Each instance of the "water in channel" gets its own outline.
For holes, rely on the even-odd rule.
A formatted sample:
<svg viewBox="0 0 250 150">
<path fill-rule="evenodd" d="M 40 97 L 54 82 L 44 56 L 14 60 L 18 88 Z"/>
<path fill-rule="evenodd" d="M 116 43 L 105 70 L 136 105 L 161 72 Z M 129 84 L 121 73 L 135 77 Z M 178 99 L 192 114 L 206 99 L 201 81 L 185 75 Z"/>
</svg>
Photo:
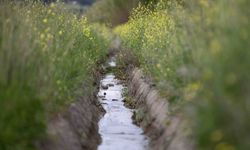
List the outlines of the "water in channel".
<svg viewBox="0 0 250 150">
<path fill-rule="evenodd" d="M 123 98 L 122 93 L 124 88 L 125 88 L 123 84 L 117 79 L 113 73 L 110 73 L 105 75 L 103 79 L 100 82 L 100 89 L 98 94 L 99 100 L 106 111 L 105 115 L 102 118 L 99 123 L 99 132 L 102 139 L 102 143 L 98 146 L 98 150 L 148 150 L 148 141 L 147 137 L 143 134 L 143 130 L 134 124 L 133 125 L 132 118 L 133 110 L 130 109 L 124 106 Z M 111 67 L 116 67 L 115 59 L 111 58 L 108 64 Z"/>
</svg>

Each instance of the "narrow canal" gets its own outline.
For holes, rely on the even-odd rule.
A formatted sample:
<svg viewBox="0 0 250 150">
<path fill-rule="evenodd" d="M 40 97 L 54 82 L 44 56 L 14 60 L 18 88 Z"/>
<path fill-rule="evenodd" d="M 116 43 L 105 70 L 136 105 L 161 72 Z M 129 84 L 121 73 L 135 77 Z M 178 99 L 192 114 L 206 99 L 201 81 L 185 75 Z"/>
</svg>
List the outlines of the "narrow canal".
<svg viewBox="0 0 250 150">
<path fill-rule="evenodd" d="M 98 146 L 98 150 L 148 150 L 148 138 L 143 134 L 143 130 L 139 127 L 133 124 L 132 118 L 133 110 L 128 108 L 124 106 L 123 98 L 122 94 L 125 87 L 115 76 L 113 73 L 107 73 L 104 77 L 100 82 L 100 89 L 98 94 L 99 100 L 106 112 L 102 119 L 100 120 L 99 125 L 99 132 L 102 139 L 102 143 Z M 116 67 L 115 58 L 110 58 L 108 65 L 111 67 Z"/>
</svg>

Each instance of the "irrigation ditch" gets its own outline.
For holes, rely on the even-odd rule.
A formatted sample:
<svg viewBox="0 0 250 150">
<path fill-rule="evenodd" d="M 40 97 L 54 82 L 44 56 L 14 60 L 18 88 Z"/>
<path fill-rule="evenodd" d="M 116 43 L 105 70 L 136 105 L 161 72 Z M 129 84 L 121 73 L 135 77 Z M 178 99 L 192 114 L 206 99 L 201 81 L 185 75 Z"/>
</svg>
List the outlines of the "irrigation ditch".
<svg viewBox="0 0 250 150">
<path fill-rule="evenodd" d="M 142 71 L 131 62 L 126 62 L 128 59 L 118 61 L 124 61 L 123 65 L 116 65 L 116 60 L 119 52 L 115 49 L 112 49 L 107 57 L 107 61 L 102 64 L 95 72 L 95 81 L 96 88 L 89 94 L 85 94 L 74 103 L 64 112 L 59 114 L 52 120 L 48 123 L 47 138 L 37 144 L 39 149 L 44 150 L 96 150 L 125 150 L 129 149 L 134 150 L 146 150 L 150 149 L 157 150 L 193 150 L 195 145 L 190 134 L 190 130 L 186 125 L 185 120 L 181 114 L 169 115 L 169 105 L 166 99 L 162 98 L 148 77 L 144 75 Z"/>
</svg>

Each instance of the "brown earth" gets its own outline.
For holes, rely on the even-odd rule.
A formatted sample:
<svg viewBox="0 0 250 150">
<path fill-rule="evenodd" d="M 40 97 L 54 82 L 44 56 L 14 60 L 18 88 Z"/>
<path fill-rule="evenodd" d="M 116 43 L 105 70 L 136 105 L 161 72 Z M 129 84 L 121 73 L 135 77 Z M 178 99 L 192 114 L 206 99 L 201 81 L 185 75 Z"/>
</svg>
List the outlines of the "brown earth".
<svg viewBox="0 0 250 150">
<path fill-rule="evenodd" d="M 194 145 L 195 145 L 192 139 L 190 132 L 190 128 L 188 125 L 187 121 L 184 116 L 180 113 L 174 115 L 170 115 L 169 110 L 169 105 L 167 100 L 161 97 L 157 90 L 152 85 L 145 77 L 140 69 L 132 67 L 127 68 L 128 79 L 127 84 L 128 82 L 128 88 L 129 94 L 132 98 L 134 100 L 135 106 L 137 110 L 134 117 L 136 123 L 143 127 L 146 134 L 148 134 L 151 139 L 150 142 L 150 147 L 154 150 L 191 150 L 195 149 Z"/>
<path fill-rule="evenodd" d="M 98 91 L 97 87 L 93 92 L 84 91 L 84 86 L 82 89 L 84 95 L 75 102 L 70 105 L 68 109 L 64 112 L 59 113 L 56 117 L 49 121 L 47 125 L 47 137 L 42 141 L 37 146 L 39 150 L 95 150 L 100 143 L 101 142 L 101 138 L 98 132 L 98 123 L 100 118 L 104 112 L 103 109 L 99 103 L 96 96 Z M 95 73 L 96 79 L 95 83 L 99 83 L 100 78 L 102 73 Z"/>
</svg>

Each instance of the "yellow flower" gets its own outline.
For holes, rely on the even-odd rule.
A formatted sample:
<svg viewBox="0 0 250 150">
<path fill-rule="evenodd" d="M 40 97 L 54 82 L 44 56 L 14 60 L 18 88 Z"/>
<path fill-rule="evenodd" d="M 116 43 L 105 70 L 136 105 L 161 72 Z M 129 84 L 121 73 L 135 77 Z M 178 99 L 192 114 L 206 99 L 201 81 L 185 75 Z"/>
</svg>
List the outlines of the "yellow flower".
<svg viewBox="0 0 250 150">
<path fill-rule="evenodd" d="M 223 142 L 222 142 L 218 144 L 217 144 L 215 148 L 215 150 L 235 150 L 235 147 L 227 143 Z"/>
<path fill-rule="evenodd" d="M 47 37 L 48 39 L 52 39 L 54 37 L 49 33 L 48 32 Z"/>
<path fill-rule="evenodd" d="M 40 38 L 43 39 L 45 38 L 45 36 L 42 32 L 42 34 L 40 34 Z"/>
<path fill-rule="evenodd" d="M 52 10 L 50 8 L 48 11 L 48 14 L 51 14 Z"/>
<path fill-rule="evenodd" d="M 218 40 L 214 39 L 213 39 L 210 44 L 210 50 L 211 54 L 215 55 L 215 56 L 219 54 L 221 51 L 221 44 Z"/>
<path fill-rule="evenodd" d="M 220 141 L 223 137 L 223 134 L 221 130 L 216 130 L 211 133 L 211 138 L 210 136 L 211 141 L 216 142 Z"/>
<path fill-rule="evenodd" d="M 201 87 L 201 84 L 198 82 L 193 82 L 195 83 L 188 84 L 186 88 L 185 86 L 184 93 L 184 99 L 188 101 L 192 101 L 196 96 L 198 91 Z"/>
<path fill-rule="evenodd" d="M 208 1 L 206 0 L 200 0 L 199 3 L 200 1 L 200 5 L 204 7 L 208 7 L 209 5 Z"/>
<path fill-rule="evenodd" d="M 156 65 L 158 69 L 159 67 L 160 69 L 161 65 L 159 63 Z"/>
<path fill-rule="evenodd" d="M 60 36 L 61 34 L 62 36 L 63 32 L 61 30 L 58 32 Z"/>
<path fill-rule="evenodd" d="M 47 18 L 43 19 L 43 23 L 47 23 L 49 21 L 46 19 Z"/>
<path fill-rule="evenodd" d="M 48 28 L 46 28 L 44 32 L 48 33 L 50 30 L 49 26 Z"/>
<path fill-rule="evenodd" d="M 55 3 L 51 3 L 50 6 L 52 8 L 54 8 L 55 7 Z"/>
<path fill-rule="evenodd" d="M 58 80 L 56 81 L 57 85 L 60 85 L 62 83 L 60 82 L 62 81 Z"/>
<path fill-rule="evenodd" d="M 90 29 L 88 27 L 84 27 L 83 29 L 83 33 L 86 37 L 90 37 Z"/>
</svg>

